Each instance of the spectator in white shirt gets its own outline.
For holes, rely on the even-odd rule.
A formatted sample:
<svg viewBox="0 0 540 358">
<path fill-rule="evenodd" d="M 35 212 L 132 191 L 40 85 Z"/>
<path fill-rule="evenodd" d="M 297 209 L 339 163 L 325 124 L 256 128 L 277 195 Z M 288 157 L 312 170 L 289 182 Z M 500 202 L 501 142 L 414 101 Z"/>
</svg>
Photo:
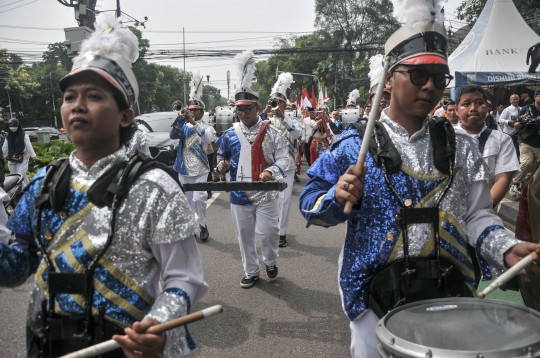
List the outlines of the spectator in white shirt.
<svg viewBox="0 0 540 358">
<path fill-rule="evenodd" d="M 457 113 L 460 121 L 458 127 L 462 129 L 470 135 L 481 151 L 484 160 L 494 176 L 490 181 L 490 191 L 493 201 L 495 207 L 507 193 L 513 177 L 519 173 L 519 164 L 511 138 L 500 131 L 488 129 L 485 123 L 485 119 L 487 114 L 487 95 L 485 91 L 481 86 L 475 85 L 468 85 L 461 88 L 456 95 L 457 109 Z"/>
<path fill-rule="evenodd" d="M 510 103 L 511 105 L 504 109 L 499 119 L 499 125 L 503 133 L 505 133 L 511 136 L 513 141 L 516 152 L 519 159 L 519 153 L 518 138 L 517 134 L 513 135 L 515 131 L 514 125 L 518 116 L 520 110 L 519 103 L 520 97 L 516 94 L 510 95 Z"/>
</svg>

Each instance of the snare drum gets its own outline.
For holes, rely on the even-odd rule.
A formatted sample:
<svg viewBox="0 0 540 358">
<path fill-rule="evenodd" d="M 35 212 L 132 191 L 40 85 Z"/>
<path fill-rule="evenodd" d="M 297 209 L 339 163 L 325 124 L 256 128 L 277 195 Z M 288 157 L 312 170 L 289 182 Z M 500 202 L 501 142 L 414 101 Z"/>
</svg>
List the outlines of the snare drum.
<svg viewBox="0 0 540 358">
<path fill-rule="evenodd" d="M 378 351 L 380 356 L 384 358 L 434 357 L 451 358 L 526 358 L 540 357 L 540 313 L 519 305 L 495 300 L 472 298 L 448 298 L 428 300 L 412 303 L 392 310 L 378 322 L 376 329 Z"/>
</svg>

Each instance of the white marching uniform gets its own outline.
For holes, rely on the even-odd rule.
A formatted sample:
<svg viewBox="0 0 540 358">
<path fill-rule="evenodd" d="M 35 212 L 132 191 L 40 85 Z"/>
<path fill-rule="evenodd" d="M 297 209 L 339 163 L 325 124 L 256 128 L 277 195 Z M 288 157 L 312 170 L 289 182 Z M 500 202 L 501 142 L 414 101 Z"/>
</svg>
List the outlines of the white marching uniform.
<svg viewBox="0 0 540 358">
<path fill-rule="evenodd" d="M 302 136 L 303 128 L 297 121 L 291 118 L 282 119 L 278 117 L 271 118 L 271 124 L 280 130 L 288 141 L 288 164 L 286 168 L 283 168 L 285 173 L 285 178 L 282 180 L 287 183 L 287 188 L 279 193 L 279 235 L 281 236 L 286 235 L 288 227 L 290 207 L 291 207 L 292 194 L 294 182 L 294 177 L 297 165 L 296 160 L 298 150 L 295 142 Z"/>
<path fill-rule="evenodd" d="M 274 266 L 278 257 L 278 242 L 279 238 L 278 217 L 279 204 L 277 191 L 230 191 L 230 198 L 233 223 L 238 236 L 244 270 L 246 275 L 255 276 L 260 276 L 259 262 L 256 249 L 256 234 L 261 241 L 263 261 L 267 266 Z M 229 164 L 230 181 L 252 181 L 251 165 L 252 161 L 252 144 L 264 122 L 259 118 L 258 122 L 253 127 L 248 128 L 240 122 L 235 123 L 233 127 L 228 129 L 216 142 L 219 147 L 217 158 L 217 163 L 224 161 Z M 262 146 L 262 150 L 267 167 L 263 170 L 270 172 L 273 180 L 281 180 L 284 176 L 283 168 L 288 166 L 288 141 L 277 128 L 268 124 Z"/>
</svg>

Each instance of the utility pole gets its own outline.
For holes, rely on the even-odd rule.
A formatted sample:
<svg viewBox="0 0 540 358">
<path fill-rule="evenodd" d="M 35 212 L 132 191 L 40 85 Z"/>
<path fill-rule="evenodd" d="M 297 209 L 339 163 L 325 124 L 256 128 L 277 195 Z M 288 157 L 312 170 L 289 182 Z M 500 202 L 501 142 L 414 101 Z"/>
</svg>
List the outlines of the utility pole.
<svg viewBox="0 0 540 358">
<path fill-rule="evenodd" d="M 51 72 L 49 72 L 51 91 L 52 101 L 53 109 L 54 123 L 54 127 L 57 128 L 58 128 L 57 120 L 55 111 L 55 107 L 54 90 L 52 84 L 52 76 Z"/>
<path fill-rule="evenodd" d="M 183 48 L 184 56 L 183 63 L 184 61 L 183 72 L 184 70 L 183 79 L 183 85 L 184 101 L 184 105 L 186 105 L 187 104 L 186 99 L 186 81 L 185 74 L 186 76 L 185 63 L 186 59 L 185 44 L 185 35 L 184 26 L 183 28 Z"/>
<path fill-rule="evenodd" d="M 8 105 L 10 109 L 10 119 L 13 118 L 12 109 L 10 98 L 9 93 L 6 87 L 6 92 L 8 96 L 8 99 L 9 105 Z"/>
<path fill-rule="evenodd" d="M 121 17 L 120 1 L 121 0 L 117 0 L 117 4 L 116 15 L 117 18 Z"/>
<path fill-rule="evenodd" d="M 227 70 L 227 83 L 228 91 L 227 100 L 229 100 L 230 96 L 230 72 L 231 71 Z"/>
</svg>

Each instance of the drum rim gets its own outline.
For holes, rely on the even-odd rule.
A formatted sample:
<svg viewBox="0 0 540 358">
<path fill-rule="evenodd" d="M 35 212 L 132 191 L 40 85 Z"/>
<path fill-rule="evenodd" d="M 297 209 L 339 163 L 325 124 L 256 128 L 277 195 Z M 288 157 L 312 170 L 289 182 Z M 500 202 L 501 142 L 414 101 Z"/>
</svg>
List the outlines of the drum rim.
<svg viewBox="0 0 540 358">
<path fill-rule="evenodd" d="M 531 346 L 513 348 L 502 351 L 463 351 L 435 348 L 414 343 L 403 339 L 390 332 L 386 327 L 388 320 L 394 315 L 408 308 L 423 305 L 437 304 L 439 305 L 455 303 L 457 301 L 464 302 L 476 302 L 480 301 L 515 308 L 530 313 L 540 319 L 540 313 L 528 307 L 509 302 L 490 299 L 481 299 L 473 297 L 466 298 L 454 297 L 432 299 L 414 302 L 399 307 L 389 312 L 378 321 L 376 328 L 377 344 L 379 352 L 385 349 L 395 354 L 405 354 L 409 357 L 425 357 L 428 350 L 436 357 L 463 357 L 472 357 L 476 358 L 479 353 L 495 358 L 504 358 L 513 357 L 517 358 L 524 357 L 540 357 L 540 340 Z M 524 351 L 528 348 L 532 348 L 533 356 Z"/>
</svg>

